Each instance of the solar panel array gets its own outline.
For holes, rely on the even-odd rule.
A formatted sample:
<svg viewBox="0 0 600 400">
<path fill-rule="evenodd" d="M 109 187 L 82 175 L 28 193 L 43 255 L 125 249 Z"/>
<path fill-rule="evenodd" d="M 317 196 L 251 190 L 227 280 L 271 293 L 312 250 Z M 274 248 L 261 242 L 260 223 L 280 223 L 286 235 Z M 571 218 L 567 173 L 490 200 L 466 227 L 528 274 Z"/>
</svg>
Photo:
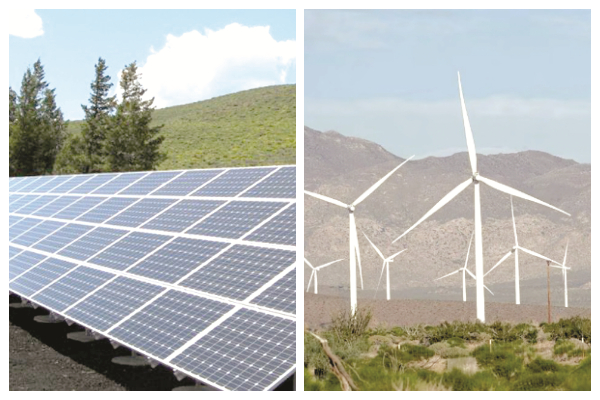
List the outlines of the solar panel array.
<svg viewBox="0 0 600 400">
<path fill-rule="evenodd" d="M 65 318 L 205 383 L 224 390 L 271 390 L 295 371 L 296 293 L 295 275 L 296 247 L 295 166 L 265 167 L 10 178 L 9 186 L 9 290 Z"/>
</svg>

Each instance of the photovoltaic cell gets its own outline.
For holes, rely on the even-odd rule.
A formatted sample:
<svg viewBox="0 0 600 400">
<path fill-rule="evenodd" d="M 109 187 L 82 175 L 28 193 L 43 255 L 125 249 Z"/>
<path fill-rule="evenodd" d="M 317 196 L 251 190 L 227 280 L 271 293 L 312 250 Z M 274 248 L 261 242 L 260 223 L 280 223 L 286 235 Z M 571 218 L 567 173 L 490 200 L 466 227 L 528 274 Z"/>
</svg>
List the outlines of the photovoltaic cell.
<svg viewBox="0 0 600 400">
<path fill-rule="evenodd" d="M 144 233 L 137 232 L 133 232 L 91 259 L 89 262 L 102 266 L 119 270 L 124 270 L 132 265 L 140 259 L 171 238 L 169 236 Z"/>
<path fill-rule="evenodd" d="M 18 191 L 24 193 L 34 189 L 42 180 L 43 176 L 39 176 L 37 177 L 29 177 L 25 178 L 25 182 L 13 191 Z"/>
<path fill-rule="evenodd" d="M 224 203 L 224 201 L 202 200 L 183 200 L 170 208 L 142 226 L 141 228 L 175 232 L 181 232 L 192 225 Z"/>
<path fill-rule="evenodd" d="M 117 193 L 121 191 L 147 174 L 148 173 L 130 173 L 122 174 L 104 185 L 91 192 L 93 194 L 97 194 L 112 195 Z"/>
<path fill-rule="evenodd" d="M 287 203 L 261 202 L 235 201 L 226 205 L 189 230 L 188 233 L 201 235 L 236 239 L 241 237 L 261 222 L 265 220 L 281 208 Z"/>
<path fill-rule="evenodd" d="M 59 259 L 48 258 L 27 272 L 23 274 L 9 283 L 9 288 L 14 291 L 24 296 L 28 296 L 32 295 L 70 270 L 76 267 L 76 265 Z"/>
<path fill-rule="evenodd" d="M 14 257 L 18 254 L 22 252 L 24 250 L 11 246 L 9 246 L 9 259 L 13 258 Z"/>
<path fill-rule="evenodd" d="M 213 181 L 209 183 L 199 190 L 193 193 L 193 196 L 226 197 L 231 197 L 235 196 L 265 176 L 273 170 L 273 168 L 252 168 L 248 169 L 234 169 L 226 172 Z"/>
<path fill-rule="evenodd" d="M 101 332 L 105 331 L 135 310 L 143 305 L 165 289 L 161 287 L 123 277 L 119 277 L 94 293 L 67 311 L 66 315 L 75 319 Z"/>
<path fill-rule="evenodd" d="M 48 192 L 52 193 L 68 193 L 76 187 L 89 180 L 93 178 L 93 175 L 79 175 L 71 177 L 73 178 L 59 185 L 54 187 L 53 189 Z"/>
<path fill-rule="evenodd" d="M 141 200 L 130 207 L 126 210 L 107 221 L 106 224 L 133 227 L 137 227 L 141 225 L 146 221 L 162 211 L 176 201 L 171 199 L 153 199 L 147 198 Z"/>
<path fill-rule="evenodd" d="M 157 358 L 165 358 L 194 337 L 227 312 L 231 310 L 234 306 L 189 294 L 171 290 L 135 314 L 129 319 L 111 331 L 111 335 L 144 351 Z"/>
<path fill-rule="evenodd" d="M 181 283 L 183 286 L 238 300 L 243 300 L 261 287 L 280 272 L 294 263 L 296 257 L 295 252 L 277 249 L 271 249 L 241 245 L 235 245 L 210 262 Z"/>
<path fill-rule="evenodd" d="M 112 197 L 105 201 L 77 218 L 77 220 L 98 223 L 103 223 L 132 204 L 139 200 L 134 198 L 116 198 Z"/>
<path fill-rule="evenodd" d="M 128 271 L 131 273 L 170 283 L 174 283 L 197 267 L 198 266 L 212 257 L 228 245 L 224 243 L 184 238 L 178 238 L 163 247 Z"/>
<path fill-rule="evenodd" d="M 287 198 L 292 199 L 296 198 L 296 172 L 295 167 L 284 167 L 279 170 L 243 194 L 244 197 L 278 198 Z"/>
<path fill-rule="evenodd" d="M 13 203 L 17 200 L 23 197 L 25 195 L 17 194 L 13 194 L 9 195 L 9 205 Z"/>
<path fill-rule="evenodd" d="M 44 221 L 34 227 L 13 240 L 12 242 L 24 246 L 30 246 L 47 236 L 49 234 L 55 231 L 64 225 L 64 223 L 53 221 Z"/>
<path fill-rule="evenodd" d="M 46 256 L 36 253 L 29 251 L 25 251 L 9 260 L 9 280 L 11 280 L 37 264 L 46 258 Z"/>
<path fill-rule="evenodd" d="M 73 177 L 64 175 L 62 176 L 57 176 L 53 179 L 49 181 L 45 184 L 38 187 L 33 191 L 36 192 L 43 193 L 47 193 L 49 192 L 56 187 L 64 183 Z"/>
<path fill-rule="evenodd" d="M 11 241 L 30 229 L 42 222 L 42 220 L 31 218 L 25 218 L 20 221 L 9 227 L 9 240 Z"/>
<path fill-rule="evenodd" d="M 79 239 L 58 253 L 59 255 L 72 258 L 83 261 L 87 260 L 119 239 L 129 231 L 99 227 Z"/>
<path fill-rule="evenodd" d="M 91 179 L 87 180 L 83 183 L 73 188 L 69 193 L 82 194 L 88 194 L 92 192 L 102 186 L 115 179 L 118 174 L 99 174 L 91 177 Z"/>
<path fill-rule="evenodd" d="M 46 178 L 45 176 L 43 180 L 40 181 L 40 183 L 35 188 L 31 189 L 31 192 L 40 193 L 47 192 L 47 190 L 46 189 L 50 186 L 51 188 L 52 183 L 57 179 L 60 177 L 56 176 L 49 176 Z"/>
<path fill-rule="evenodd" d="M 294 269 L 287 274 L 251 301 L 254 304 L 281 311 L 295 314 L 296 310 L 296 270 Z"/>
<path fill-rule="evenodd" d="M 52 217 L 52 216 L 68 206 L 81 199 L 81 197 L 75 196 L 62 196 L 48 204 L 40 208 L 33 213 L 33 215 L 44 217 Z"/>
<path fill-rule="evenodd" d="M 82 197 L 61 210 L 61 211 L 53 215 L 52 218 L 63 219 L 69 219 L 73 220 L 95 207 L 107 199 L 107 197 Z"/>
<path fill-rule="evenodd" d="M 265 390 L 276 378 L 281 376 L 295 364 L 295 335 L 296 325 L 294 321 L 245 309 L 241 309 L 171 361 L 174 365 L 210 380 L 231 390 Z"/>
<path fill-rule="evenodd" d="M 185 173 L 163 187 L 154 192 L 153 195 L 170 196 L 185 196 L 196 190 L 219 174 L 223 172 L 223 170 L 208 170 L 204 171 L 186 171 Z"/>
<path fill-rule="evenodd" d="M 40 197 L 32 201 L 18 210 L 18 213 L 25 214 L 31 214 L 40 208 L 44 206 L 52 201 L 56 199 L 56 197 L 54 196 L 40 196 Z"/>
<path fill-rule="evenodd" d="M 19 199 L 9 205 L 9 211 L 10 213 L 17 212 L 23 207 L 29 203 L 33 201 L 39 197 L 38 195 L 25 195 Z"/>
<path fill-rule="evenodd" d="M 13 216 L 9 216 L 9 227 L 15 224 L 24 219 L 24 217 Z"/>
<path fill-rule="evenodd" d="M 148 175 L 138 181 L 126 189 L 119 193 L 123 195 L 145 195 L 153 191 L 170 180 L 176 176 L 181 173 L 180 171 L 178 172 L 156 172 Z"/>
<path fill-rule="evenodd" d="M 109 273 L 82 266 L 75 269 L 37 294 L 33 299 L 35 302 L 59 312 L 74 304 L 99 287 L 115 276 Z"/>
<path fill-rule="evenodd" d="M 53 234 L 45 238 L 33 246 L 34 248 L 52 253 L 56 252 L 85 234 L 94 227 L 72 223 L 61 228 Z"/>
<path fill-rule="evenodd" d="M 243 239 L 250 241 L 254 241 L 266 243 L 272 243 L 296 246 L 296 208 L 294 203 L 293 205 L 286 209 L 246 237 Z"/>
</svg>

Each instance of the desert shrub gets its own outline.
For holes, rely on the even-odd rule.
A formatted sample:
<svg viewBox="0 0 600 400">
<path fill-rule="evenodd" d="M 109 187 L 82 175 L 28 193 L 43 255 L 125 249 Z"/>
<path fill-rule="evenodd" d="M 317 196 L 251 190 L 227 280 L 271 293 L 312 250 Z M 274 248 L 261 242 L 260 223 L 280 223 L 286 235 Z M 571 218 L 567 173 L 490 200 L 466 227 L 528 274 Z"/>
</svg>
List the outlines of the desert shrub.
<svg viewBox="0 0 600 400">
<path fill-rule="evenodd" d="M 428 336 L 428 334 L 426 330 L 426 327 L 420 324 L 412 326 L 405 326 L 401 328 L 403 330 L 404 334 L 405 337 L 410 340 L 422 340 Z"/>
<path fill-rule="evenodd" d="M 479 337 L 478 333 L 483 333 L 488 331 L 488 327 L 486 325 L 479 322 L 468 322 L 456 321 L 451 323 L 445 322 L 437 326 L 430 326 L 426 327 L 427 337 L 430 343 L 435 343 L 454 338 L 455 339 L 461 339 L 464 341 L 468 341 L 475 340 Z"/>
<path fill-rule="evenodd" d="M 490 351 L 490 347 L 487 345 L 483 345 L 476 348 L 472 353 L 481 367 L 488 368 L 497 375 L 509 379 L 521 370 L 523 366 L 523 359 L 515 354 L 516 346 L 509 344 L 505 345 L 501 344 L 495 344 Z"/>
<path fill-rule="evenodd" d="M 315 369 L 315 373 L 318 377 L 324 375 L 326 371 L 328 371 L 330 367 L 328 358 L 323 351 L 320 343 L 318 340 L 308 333 L 304 333 L 304 363 L 305 367 L 311 367 Z"/>
<path fill-rule="evenodd" d="M 451 346 L 448 341 L 441 342 L 435 343 L 429 346 L 429 349 L 433 350 L 435 353 L 444 358 L 452 358 L 465 357 L 469 355 L 470 351 L 464 348 L 464 344 L 462 347 L 458 346 Z"/>
<path fill-rule="evenodd" d="M 555 344 L 554 347 L 554 354 L 557 355 L 561 355 L 565 354 L 569 355 L 574 354 L 577 350 L 575 344 L 569 341 L 562 339 L 558 339 Z"/>
<path fill-rule="evenodd" d="M 406 335 L 406 331 L 401 327 L 395 327 L 390 330 L 391 335 L 392 334 L 398 337 L 402 337 Z"/>
<path fill-rule="evenodd" d="M 521 391 L 528 390 L 533 390 L 537 391 L 542 390 L 552 390 L 560 386 L 564 379 L 564 377 L 557 373 L 549 373 L 540 372 L 536 373 L 528 373 L 519 376 L 512 386 L 512 389 Z"/>
<path fill-rule="evenodd" d="M 342 311 L 332 317 L 332 323 L 330 331 L 336 338 L 340 342 L 351 342 L 356 340 L 363 336 L 367 331 L 368 325 L 372 318 L 372 313 L 370 309 L 366 308 L 361 308 L 359 307 L 354 314 L 348 311 Z"/>
<path fill-rule="evenodd" d="M 527 370 L 528 370 L 534 373 L 551 372 L 555 372 L 559 371 L 560 367 L 557 363 L 551 360 L 548 360 L 537 357 L 526 366 Z"/>
<path fill-rule="evenodd" d="M 434 351 L 426 347 L 406 343 L 402 345 L 398 348 L 403 355 L 402 360 L 405 362 L 415 361 L 432 357 L 435 353 Z"/>
<path fill-rule="evenodd" d="M 561 319 L 557 322 L 549 324 L 545 323 L 539 324 L 551 340 L 574 338 L 581 340 L 583 338 L 585 343 L 591 344 L 591 318 L 583 318 L 578 316 L 566 319 Z"/>
<path fill-rule="evenodd" d="M 458 369 L 454 369 L 445 373 L 443 382 L 448 387 L 455 391 L 471 391 L 475 390 L 480 391 L 493 390 L 498 388 L 500 384 L 497 377 L 488 371 L 481 371 L 471 375 L 466 374 Z"/>
<path fill-rule="evenodd" d="M 517 337 L 524 341 L 531 343 L 537 343 L 538 333 L 538 329 L 531 325 L 524 323 L 520 323 L 522 324 L 518 324 L 512 329 Z"/>
</svg>

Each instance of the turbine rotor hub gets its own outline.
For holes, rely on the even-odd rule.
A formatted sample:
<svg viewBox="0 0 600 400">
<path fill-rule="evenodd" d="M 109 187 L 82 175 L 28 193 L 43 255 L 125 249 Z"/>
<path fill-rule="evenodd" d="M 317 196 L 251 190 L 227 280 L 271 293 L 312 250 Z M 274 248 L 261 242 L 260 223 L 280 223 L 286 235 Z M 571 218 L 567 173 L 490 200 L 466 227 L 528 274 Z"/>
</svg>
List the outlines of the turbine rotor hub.
<svg viewBox="0 0 600 400">
<path fill-rule="evenodd" d="M 473 183 L 477 184 L 479 183 L 478 176 L 479 178 L 479 173 L 477 172 L 475 172 L 472 177 Z"/>
<path fill-rule="evenodd" d="M 355 206 L 353 205 L 348 205 L 347 207 L 350 213 L 353 213 L 355 210 Z"/>
</svg>

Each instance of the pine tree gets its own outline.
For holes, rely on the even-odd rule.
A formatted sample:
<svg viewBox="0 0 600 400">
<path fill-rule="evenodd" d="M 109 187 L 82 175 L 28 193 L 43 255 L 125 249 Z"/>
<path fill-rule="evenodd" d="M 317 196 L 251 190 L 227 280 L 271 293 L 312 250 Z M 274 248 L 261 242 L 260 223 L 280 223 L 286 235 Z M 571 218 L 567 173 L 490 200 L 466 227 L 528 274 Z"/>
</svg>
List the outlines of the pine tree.
<svg viewBox="0 0 600 400">
<path fill-rule="evenodd" d="M 15 107 L 13 116 L 13 127 L 10 134 L 10 173 L 14 175 L 38 175 L 51 172 L 57 154 L 64 140 L 66 127 L 61 110 L 56 104 L 55 89 L 48 89 L 48 84 L 45 80 L 45 74 L 40 59 L 33 65 L 33 72 L 29 67 L 23 77 L 19 96 L 15 96 Z M 9 108 L 9 124 L 11 117 Z"/>
<path fill-rule="evenodd" d="M 85 113 L 85 122 L 82 129 L 82 136 L 84 143 L 86 156 L 88 165 L 84 167 L 84 173 L 91 172 L 97 172 L 102 170 L 103 156 L 103 145 L 112 124 L 111 115 L 115 108 L 115 96 L 108 96 L 109 90 L 113 85 L 110 81 L 111 77 L 105 74 L 107 67 L 104 59 L 100 58 L 95 66 L 95 78 L 90 86 L 92 90 L 89 102 L 90 106 L 82 105 L 82 108 Z"/>
<path fill-rule="evenodd" d="M 137 72 L 137 66 L 134 62 L 124 68 L 121 75 L 120 86 L 122 90 L 122 99 L 117 107 L 114 126 L 108 134 L 105 147 L 107 168 L 111 171 L 153 170 L 166 156 L 160 152 L 160 146 L 164 139 L 159 133 L 163 125 L 151 127 L 153 107 L 152 106 L 154 99 L 142 100 L 146 90 L 141 87 L 140 76 Z"/>
</svg>

